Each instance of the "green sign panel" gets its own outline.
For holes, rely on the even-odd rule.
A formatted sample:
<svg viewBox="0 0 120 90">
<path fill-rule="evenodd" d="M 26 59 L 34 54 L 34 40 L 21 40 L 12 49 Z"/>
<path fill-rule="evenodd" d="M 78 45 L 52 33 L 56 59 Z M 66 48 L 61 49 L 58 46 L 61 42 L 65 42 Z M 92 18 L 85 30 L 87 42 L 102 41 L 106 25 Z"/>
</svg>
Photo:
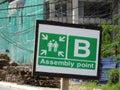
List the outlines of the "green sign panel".
<svg viewBox="0 0 120 90">
<path fill-rule="evenodd" d="M 98 30 L 93 30 L 78 28 L 73 28 L 66 26 L 52 25 L 49 23 L 45 24 L 41 23 L 37 23 L 38 26 L 37 31 L 36 37 L 37 42 L 35 58 L 35 69 L 34 67 L 35 72 L 40 72 L 58 74 L 78 75 L 85 76 L 97 76 L 98 74 L 98 66 L 99 54 L 100 36 L 100 31 Z M 41 20 L 40 22 L 42 22 Z"/>
<path fill-rule="evenodd" d="M 40 38 L 39 36 L 40 40 L 39 46 L 40 44 L 39 48 L 40 46 L 39 52 L 39 56 L 51 57 L 58 58 L 65 58 L 66 56 L 66 50 L 67 36 L 65 35 L 56 34 L 50 33 L 40 33 Z"/>
<path fill-rule="evenodd" d="M 96 51 L 97 39 L 93 38 L 71 36 L 66 37 L 68 36 L 66 35 L 61 34 L 45 33 L 41 32 L 40 35 L 39 40 L 40 38 L 39 47 L 39 59 L 38 61 L 39 65 L 51 66 L 64 67 L 73 68 L 90 69 L 88 70 L 92 69 L 95 69 L 96 65 L 95 67 L 96 55 Z M 84 61 L 81 61 L 82 60 Z"/>
<path fill-rule="evenodd" d="M 68 47 L 68 58 L 81 60 L 92 61 L 96 61 L 96 54 L 97 46 L 96 48 L 97 44 L 97 39 L 95 38 L 82 37 L 78 36 L 80 37 L 76 36 L 78 37 L 74 36 L 70 36 L 69 38 Z"/>
</svg>

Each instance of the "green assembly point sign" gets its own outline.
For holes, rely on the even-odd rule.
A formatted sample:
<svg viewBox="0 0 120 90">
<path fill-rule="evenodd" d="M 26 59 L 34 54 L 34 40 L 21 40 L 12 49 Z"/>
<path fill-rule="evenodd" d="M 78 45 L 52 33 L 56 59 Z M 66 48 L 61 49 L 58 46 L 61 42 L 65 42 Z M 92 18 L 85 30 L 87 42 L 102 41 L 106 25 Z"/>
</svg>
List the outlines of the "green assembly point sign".
<svg viewBox="0 0 120 90">
<path fill-rule="evenodd" d="M 39 42 L 40 47 L 39 52 L 39 56 L 51 57 L 58 58 L 65 58 L 66 50 L 67 36 L 65 35 L 56 34 L 50 33 L 40 33 L 40 37 L 41 35 L 40 40 L 40 44 Z"/>
<path fill-rule="evenodd" d="M 61 75 L 67 74 L 72 76 L 76 75 L 85 76 L 98 76 L 98 64 L 99 54 L 100 36 L 100 31 L 98 30 L 92 30 L 79 28 L 71 27 L 66 26 L 52 25 L 49 23 L 46 24 L 40 23 L 37 22 L 38 26 L 37 31 L 37 37 L 36 47 L 35 62 L 35 66 L 34 70 L 35 72 L 59 74 L 63 74 Z M 38 21 L 41 22 L 43 21 Z"/>
</svg>

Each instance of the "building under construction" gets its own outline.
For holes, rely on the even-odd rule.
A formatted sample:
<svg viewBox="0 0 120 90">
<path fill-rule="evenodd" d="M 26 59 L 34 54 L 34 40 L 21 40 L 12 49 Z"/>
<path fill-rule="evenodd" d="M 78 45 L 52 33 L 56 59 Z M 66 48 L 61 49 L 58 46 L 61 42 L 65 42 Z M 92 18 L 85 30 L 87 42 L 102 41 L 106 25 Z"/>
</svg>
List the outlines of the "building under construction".
<svg viewBox="0 0 120 90">
<path fill-rule="evenodd" d="M 34 40 L 35 28 L 36 20 L 44 20 L 61 22 L 66 23 L 70 23 L 88 25 L 96 25 L 102 23 L 108 23 L 113 24 L 113 16 L 120 13 L 120 1 L 118 0 L 0 0 L 0 14 L 1 12 L 0 21 L 1 21 L 0 26 L 0 53 L 4 54 L 4 53 L 9 55 L 10 59 L 16 62 L 23 63 L 27 64 L 32 62 L 33 61 L 34 45 Z"/>
</svg>

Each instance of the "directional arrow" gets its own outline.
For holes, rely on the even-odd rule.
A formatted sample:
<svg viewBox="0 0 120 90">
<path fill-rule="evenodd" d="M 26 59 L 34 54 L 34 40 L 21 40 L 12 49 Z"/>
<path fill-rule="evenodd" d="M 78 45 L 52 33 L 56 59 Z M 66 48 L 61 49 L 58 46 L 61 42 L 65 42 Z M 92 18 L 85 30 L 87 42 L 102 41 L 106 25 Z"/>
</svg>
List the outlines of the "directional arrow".
<svg viewBox="0 0 120 90">
<path fill-rule="evenodd" d="M 63 51 L 59 51 L 58 54 L 59 58 L 60 56 L 63 57 L 64 57 L 64 52 Z"/>
<path fill-rule="evenodd" d="M 47 55 L 47 50 L 41 50 L 41 53 L 39 54 L 43 55 Z"/>
<path fill-rule="evenodd" d="M 44 40 L 48 40 L 48 35 L 42 34 L 42 39 Z"/>
<path fill-rule="evenodd" d="M 59 39 L 60 42 L 64 42 L 66 37 L 64 36 L 60 36 Z"/>
</svg>

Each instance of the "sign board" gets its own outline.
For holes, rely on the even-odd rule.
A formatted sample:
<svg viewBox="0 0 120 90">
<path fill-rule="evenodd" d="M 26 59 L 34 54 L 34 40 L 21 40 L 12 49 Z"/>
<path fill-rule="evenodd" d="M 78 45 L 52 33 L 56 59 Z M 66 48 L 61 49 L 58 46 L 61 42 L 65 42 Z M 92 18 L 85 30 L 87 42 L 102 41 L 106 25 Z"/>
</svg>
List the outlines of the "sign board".
<svg viewBox="0 0 120 90">
<path fill-rule="evenodd" d="M 99 60 L 100 42 L 100 35 L 101 31 L 100 30 L 86 29 L 80 28 L 80 25 L 69 24 L 61 23 L 46 21 L 37 21 L 36 34 L 35 46 L 34 65 L 34 71 L 33 69 L 34 74 L 47 75 L 57 76 L 68 77 L 86 77 L 84 76 L 91 77 L 98 77 L 98 69 L 99 63 L 98 65 Z"/>
</svg>

